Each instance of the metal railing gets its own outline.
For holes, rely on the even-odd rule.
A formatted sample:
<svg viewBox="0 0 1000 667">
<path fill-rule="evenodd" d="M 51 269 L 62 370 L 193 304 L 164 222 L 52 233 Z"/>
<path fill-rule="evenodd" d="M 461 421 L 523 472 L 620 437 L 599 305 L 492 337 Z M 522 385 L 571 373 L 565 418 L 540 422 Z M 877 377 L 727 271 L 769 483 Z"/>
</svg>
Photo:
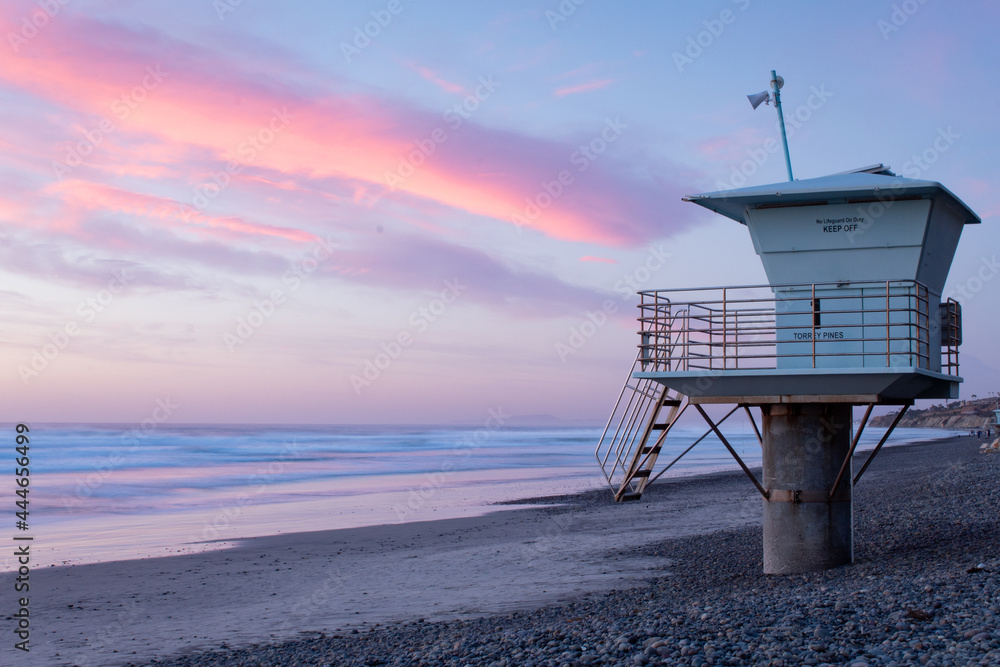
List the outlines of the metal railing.
<svg viewBox="0 0 1000 667">
<path fill-rule="evenodd" d="M 648 427 L 655 417 L 665 393 L 664 386 L 650 379 L 635 379 L 631 375 L 641 367 L 637 357 L 625 381 L 614 408 L 595 450 L 595 454 L 609 485 L 617 497 L 626 491 L 636 464 L 636 452 L 642 449 L 649 434 Z"/>
<path fill-rule="evenodd" d="M 961 322 L 959 305 L 950 299 L 932 314 L 930 294 L 922 283 L 911 281 L 821 283 L 640 291 L 640 363 L 643 371 L 731 370 L 758 368 L 804 368 L 913 367 L 958 375 L 958 346 L 961 341 Z M 931 344 L 940 339 L 941 351 L 932 353 Z"/>
<path fill-rule="evenodd" d="M 962 341 L 962 332 L 961 308 L 960 303 L 950 298 L 945 302 L 941 304 L 942 322 L 942 332 L 941 336 L 942 348 L 942 371 L 950 375 L 958 375 L 959 367 L 959 353 L 958 348 Z"/>
</svg>

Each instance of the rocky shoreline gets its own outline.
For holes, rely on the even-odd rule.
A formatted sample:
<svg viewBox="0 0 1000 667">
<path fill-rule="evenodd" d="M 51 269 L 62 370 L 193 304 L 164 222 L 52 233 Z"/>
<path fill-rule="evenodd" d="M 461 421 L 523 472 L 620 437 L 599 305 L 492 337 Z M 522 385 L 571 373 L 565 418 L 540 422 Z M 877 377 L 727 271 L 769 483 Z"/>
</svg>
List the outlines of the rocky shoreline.
<svg viewBox="0 0 1000 667">
<path fill-rule="evenodd" d="M 884 450 L 855 490 L 856 564 L 828 571 L 794 576 L 762 575 L 760 527 L 732 528 L 705 535 L 673 539 L 640 548 L 649 555 L 669 558 L 669 570 L 642 588 L 594 594 L 564 604 L 477 619 L 428 623 L 421 620 L 332 635 L 307 636 L 286 643 L 214 651 L 145 664 L 167 667 L 222 665 L 484 665 L 503 667 L 514 665 L 910 665 L 997 664 L 1000 660 L 1000 522 L 999 457 L 978 454 L 979 442 L 969 437 Z M 546 509 L 555 516 L 572 514 L 601 499 L 591 494 L 583 494 Z M 672 493 L 671 483 L 651 487 L 650 508 Z M 611 562 L 635 551 L 627 549 L 604 555 Z"/>
</svg>

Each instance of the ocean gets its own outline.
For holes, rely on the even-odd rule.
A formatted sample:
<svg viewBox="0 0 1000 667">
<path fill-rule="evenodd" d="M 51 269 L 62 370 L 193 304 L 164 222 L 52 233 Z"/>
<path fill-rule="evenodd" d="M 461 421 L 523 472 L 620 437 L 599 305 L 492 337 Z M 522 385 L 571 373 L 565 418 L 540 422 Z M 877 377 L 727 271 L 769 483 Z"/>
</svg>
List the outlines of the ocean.
<svg viewBox="0 0 1000 667">
<path fill-rule="evenodd" d="M 482 427 L 424 426 L 297 426 L 30 424 L 29 530 L 36 567 L 174 555 L 224 547 L 253 536 L 478 515 L 496 509 L 491 503 L 598 488 L 605 484 L 593 452 L 602 429 L 590 427 L 509 427 L 487 420 Z M 698 445 L 670 471 L 670 475 L 686 475 L 737 467 L 720 442 L 712 436 Z M 749 424 L 736 422 L 723 432 L 750 466 L 760 465 L 760 448 Z M 949 437 L 954 431 L 897 428 L 888 445 Z M 690 443 L 705 431 L 693 425 L 677 427 L 670 436 L 675 443 Z M 859 448 L 873 448 L 884 431 L 868 427 Z M 0 557 L 0 571 L 16 569 L 12 557 Z M 14 523 L 14 488 L 11 476 L 10 520 Z M 13 443 L 15 428 L 7 426 Z"/>
</svg>

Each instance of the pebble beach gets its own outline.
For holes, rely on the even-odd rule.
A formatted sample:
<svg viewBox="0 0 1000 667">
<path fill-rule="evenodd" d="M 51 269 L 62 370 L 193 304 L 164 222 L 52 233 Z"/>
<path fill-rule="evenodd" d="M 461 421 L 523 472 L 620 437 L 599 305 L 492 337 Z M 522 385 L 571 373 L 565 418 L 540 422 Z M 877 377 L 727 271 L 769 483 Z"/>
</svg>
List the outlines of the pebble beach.
<svg viewBox="0 0 1000 667">
<path fill-rule="evenodd" d="M 654 484 L 640 502 L 616 506 L 605 491 L 519 501 L 541 507 L 506 509 L 484 517 L 383 527 L 383 532 L 323 533 L 275 538 L 226 551 L 161 559 L 153 567 L 167 580 L 191 579 L 192 590 L 202 590 L 203 617 L 190 599 L 175 603 L 175 625 L 152 625 L 158 612 L 145 603 L 116 641 L 103 641 L 104 652 L 79 660 L 66 644 L 51 664 L 121 664 L 166 667 L 281 665 L 513 666 L 646 665 L 956 665 L 1000 663 L 1000 489 L 1000 456 L 981 454 L 975 438 L 957 437 L 945 441 L 896 447 L 882 452 L 855 489 L 855 564 L 805 575 L 764 576 L 759 496 L 742 473 L 721 473 Z M 339 590 L 355 596 L 323 598 L 307 614 L 287 615 L 279 633 L 262 618 L 282 619 L 281 593 L 267 591 L 264 570 L 321 588 L 320 572 L 339 571 Z M 132 567 L 149 567 L 150 561 L 77 567 L 67 577 L 102 576 L 104 565 L 115 566 L 118 579 Z M 193 578 L 198 559 L 225 559 L 233 571 L 198 570 L 207 577 Z M 161 594 L 158 579 L 135 570 L 147 592 L 165 601 L 179 584 Z M 242 581 L 243 592 L 215 604 L 212 588 Z M 212 625 L 228 615 L 245 631 L 235 639 Z M 143 632 L 156 646 L 153 659 L 129 659 L 130 648 L 141 656 Z M 389 558 L 375 575 L 357 569 L 381 556 Z M 424 578 L 392 575 L 419 561 Z M 279 599 L 269 607 L 256 607 L 256 595 Z M 352 565 L 350 547 L 369 550 Z M 195 624 L 185 628 L 177 620 L 185 610 Z M 475 576 L 465 581 L 461 561 Z M 268 563 L 255 575 L 253 562 Z"/>
<path fill-rule="evenodd" d="M 146 664 L 167 667 L 222 665 L 552 665 L 914 665 L 997 664 L 1000 660 L 1000 525 L 999 456 L 979 455 L 979 443 L 968 437 L 883 451 L 856 489 L 855 564 L 829 571 L 789 576 L 763 576 L 760 527 L 747 526 L 641 546 L 642 555 L 668 559 L 670 568 L 636 588 L 593 595 L 562 604 L 475 619 L 431 623 L 423 619 L 276 644 L 214 651 Z M 605 500 L 591 493 L 575 497 L 549 499 L 548 514 L 569 516 Z M 653 487 L 643 504 L 651 512 L 677 492 L 669 483 Z M 605 555 L 609 561 L 635 554 L 628 547 Z M 729 474 L 726 482 L 747 482 Z"/>
</svg>

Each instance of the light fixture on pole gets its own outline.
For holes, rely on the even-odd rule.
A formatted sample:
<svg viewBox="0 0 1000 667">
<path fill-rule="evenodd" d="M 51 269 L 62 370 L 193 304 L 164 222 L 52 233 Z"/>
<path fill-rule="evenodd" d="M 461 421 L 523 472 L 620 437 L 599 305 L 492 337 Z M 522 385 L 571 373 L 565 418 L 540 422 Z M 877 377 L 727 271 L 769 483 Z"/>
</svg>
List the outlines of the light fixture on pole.
<svg viewBox="0 0 1000 667">
<path fill-rule="evenodd" d="M 777 75 L 775 70 L 771 70 L 771 92 L 765 91 L 747 96 L 752 106 L 755 111 L 762 103 L 770 104 L 772 97 L 778 114 L 780 127 L 783 143 L 786 165 L 789 181 L 794 180 L 791 166 L 786 133 L 781 104 L 779 91 L 783 86 L 784 82 L 783 78 Z"/>
</svg>

